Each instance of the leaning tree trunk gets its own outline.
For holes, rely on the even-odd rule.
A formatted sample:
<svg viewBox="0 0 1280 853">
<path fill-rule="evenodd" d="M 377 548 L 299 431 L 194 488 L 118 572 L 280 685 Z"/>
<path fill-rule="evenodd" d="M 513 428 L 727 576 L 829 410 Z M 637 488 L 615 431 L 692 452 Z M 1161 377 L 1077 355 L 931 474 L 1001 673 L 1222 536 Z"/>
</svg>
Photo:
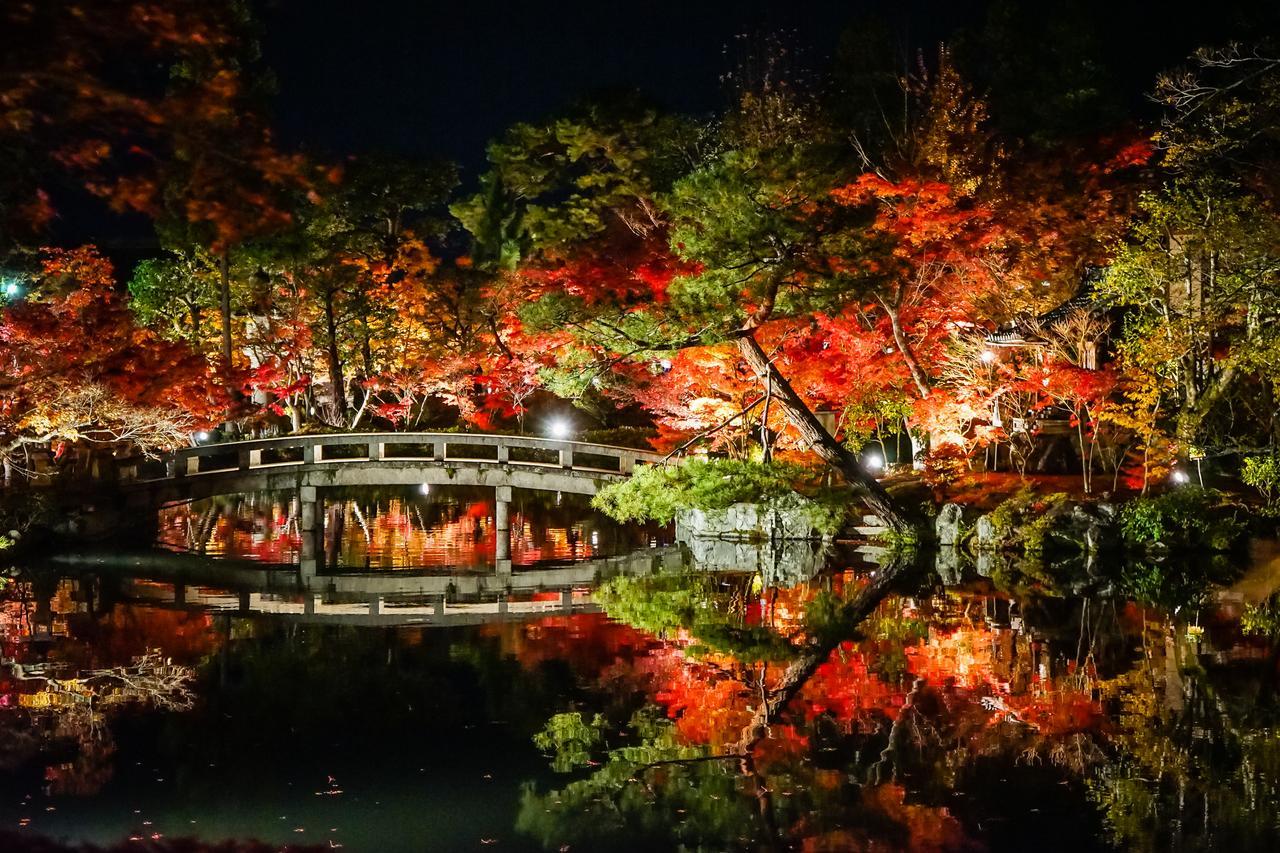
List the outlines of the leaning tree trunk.
<svg viewBox="0 0 1280 853">
<path fill-rule="evenodd" d="M 912 527 L 910 520 L 880 483 L 863 468 L 856 457 L 828 432 L 783 375 L 777 369 L 751 333 L 747 332 L 736 340 L 739 352 L 748 365 L 772 392 L 771 396 L 813 451 L 827 464 L 839 470 L 865 504 L 888 526 L 901 532 Z"/>
<path fill-rule="evenodd" d="M 921 397 L 925 398 L 930 395 L 931 385 L 929 378 L 916 356 L 910 340 L 907 335 L 901 323 L 898 309 L 885 303 L 885 308 L 891 324 L 891 328 L 895 343 L 904 362 Z"/>
<path fill-rule="evenodd" d="M 778 720 L 792 700 L 797 697 L 821 665 L 825 663 L 842 642 L 853 637 L 861 624 L 880 604 L 899 581 L 916 566 L 915 558 L 898 558 L 880 569 L 870 583 L 860 591 L 856 598 L 843 605 L 838 617 L 841 630 L 824 631 L 824 638 L 814 642 L 791 662 L 778 683 L 757 705 L 750 722 L 744 727 L 734 750 L 737 754 L 748 755 L 760 741 L 767 737 L 770 726 Z"/>
</svg>

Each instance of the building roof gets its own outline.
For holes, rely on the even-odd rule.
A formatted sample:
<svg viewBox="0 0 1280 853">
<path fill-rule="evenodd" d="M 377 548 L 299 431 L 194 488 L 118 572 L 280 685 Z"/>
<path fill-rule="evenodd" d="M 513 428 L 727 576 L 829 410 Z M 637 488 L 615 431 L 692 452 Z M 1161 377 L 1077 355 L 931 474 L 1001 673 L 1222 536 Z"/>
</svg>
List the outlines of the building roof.
<svg viewBox="0 0 1280 853">
<path fill-rule="evenodd" d="M 1052 325 L 1080 310 L 1101 310 L 1095 296 L 1095 288 L 1106 268 L 1101 267 L 1087 267 L 1076 295 L 1057 306 L 1032 318 L 1023 318 L 1004 323 L 985 337 L 986 344 L 993 346 L 1044 346 L 1049 342 L 1036 331 Z"/>
</svg>

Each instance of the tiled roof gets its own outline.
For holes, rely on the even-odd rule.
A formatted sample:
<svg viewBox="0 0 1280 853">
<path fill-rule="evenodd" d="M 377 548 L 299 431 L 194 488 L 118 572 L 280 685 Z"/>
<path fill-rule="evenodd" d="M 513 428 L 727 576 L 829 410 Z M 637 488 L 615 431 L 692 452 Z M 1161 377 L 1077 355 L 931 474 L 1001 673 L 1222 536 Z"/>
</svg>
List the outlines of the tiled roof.
<svg viewBox="0 0 1280 853">
<path fill-rule="evenodd" d="M 1077 294 L 1060 305 L 1029 320 L 1017 320 L 1006 323 L 990 334 L 985 339 L 988 344 L 996 346 L 1013 346 L 1022 345 L 1039 346 L 1047 343 L 1044 338 L 1033 330 L 1047 327 L 1066 318 L 1078 310 L 1093 310 L 1099 308 L 1094 296 L 1094 289 L 1106 269 L 1101 267 L 1088 267 Z"/>
</svg>

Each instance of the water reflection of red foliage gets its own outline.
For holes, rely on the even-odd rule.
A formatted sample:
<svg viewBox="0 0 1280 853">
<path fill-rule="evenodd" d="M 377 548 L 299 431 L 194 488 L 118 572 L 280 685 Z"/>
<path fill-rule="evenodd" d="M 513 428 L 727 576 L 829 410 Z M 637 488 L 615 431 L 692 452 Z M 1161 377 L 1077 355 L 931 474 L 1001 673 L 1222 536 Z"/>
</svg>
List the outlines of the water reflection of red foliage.
<svg viewBox="0 0 1280 853">
<path fill-rule="evenodd" d="M 659 646 L 651 637 L 632 627 L 609 620 L 603 613 L 579 613 L 573 615 L 550 617 L 531 622 L 490 623 L 479 628 L 482 636 L 498 637 L 504 653 L 516 658 L 524 668 L 530 669 L 548 661 L 565 661 L 573 671 L 586 678 L 593 678 L 622 662 L 628 664 L 641 658 Z"/>
<path fill-rule="evenodd" d="M 932 620 L 921 636 L 896 637 L 892 629 L 877 637 L 875 620 L 869 621 L 866 639 L 842 643 L 805 683 L 780 724 L 774 726 L 758 751 L 758 759 L 792 754 L 806 743 L 804 728 L 820 715 L 853 731 L 897 718 L 917 681 L 960 701 L 957 706 L 989 725 L 1012 718 L 1045 735 L 1098 729 L 1103 723 L 1102 708 L 1091 687 L 1096 683 L 1091 667 L 1069 665 L 1053 677 L 1037 668 L 1030 638 L 1006 627 L 990 627 L 979 622 Z M 687 641 L 680 638 L 659 643 L 642 659 L 618 664 L 602 675 L 602 681 L 623 681 L 647 694 L 664 709 L 685 742 L 718 750 L 739 741 L 760 699 L 760 683 L 772 690 L 783 676 L 786 664 L 747 666 L 726 657 L 688 654 Z M 779 596 L 763 595 L 764 611 L 776 623 L 798 625 L 806 593 L 793 590 Z M 876 618 L 892 620 L 912 611 L 898 599 L 884 604 Z"/>
<path fill-rule="evenodd" d="M 420 500 L 393 498 L 370 502 L 346 500 L 327 504 L 324 516 L 326 552 L 337 552 L 339 565 L 382 569 L 491 566 L 495 557 L 494 505 L 492 501 L 476 500 L 454 503 L 434 503 L 425 497 Z M 157 543 L 171 549 L 277 564 L 295 563 L 302 545 L 296 503 L 286 497 L 245 496 L 233 499 L 213 499 L 165 508 L 160 512 Z M 511 515 L 511 557 L 514 565 L 527 566 L 546 561 L 589 559 L 601 555 L 597 530 L 581 521 L 548 524 L 516 508 Z"/>
<path fill-rule="evenodd" d="M 79 613 L 68 620 L 69 633 L 75 642 L 67 645 L 63 654 L 79 666 L 118 666 L 153 649 L 159 649 L 176 663 L 195 664 L 218 648 L 221 643 L 221 634 L 213 629 L 213 618 L 207 613 L 166 610 L 140 607 L 117 607 L 101 618 Z M 85 654 L 91 659 L 79 659 Z"/>
<path fill-rule="evenodd" d="M 894 784 L 863 787 L 861 796 L 865 807 L 896 825 L 905 833 L 905 837 L 893 840 L 874 834 L 871 828 L 848 827 L 812 835 L 802 826 L 792 828 L 805 838 L 801 849 L 807 853 L 825 853 L 829 851 L 860 851 L 864 853 L 896 853 L 905 849 L 919 853 L 980 851 L 986 848 L 968 837 L 962 824 L 944 808 L 908 803 L 905 788 Z"/>
</svg>

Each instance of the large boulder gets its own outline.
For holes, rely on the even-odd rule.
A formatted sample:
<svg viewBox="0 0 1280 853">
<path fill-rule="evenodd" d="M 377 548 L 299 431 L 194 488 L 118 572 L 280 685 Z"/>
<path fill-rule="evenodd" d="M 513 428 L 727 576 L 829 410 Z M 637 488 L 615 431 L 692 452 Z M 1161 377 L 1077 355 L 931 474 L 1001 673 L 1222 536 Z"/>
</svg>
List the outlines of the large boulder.
<svg viewBox="0 0 1280 853">
<path fill-rule="evenodd" d="M 829 538 L 814 526 L 814 503 L 800 494 L 789 494 L 766 503 L 737 503 L 724 508 L 708 510 L 688 509 L 679 511 L 676 516 L 677 539 L 686 540 L 696 537 L 751 541 L 790 540 L 808 540 Z"/>
<path fill-rule="evenodd" d="M 962 533 L 963 511 L 959 504 L 950 503 L 943 505 L 935 522 L 936 537 L 939 544 L 945 546 L 959 544 Z"/>
<path fill-rule="evenodd" d="M 1011 531 L 1007 527 L 1003 527 L 997 523 L 992 514 L 986 514 L 978 518 L 976 525 L 976 545 L 979 551 L 988 551 L 1001 550 L 1007 545 L 1011 535 Z"/>
</svg>

